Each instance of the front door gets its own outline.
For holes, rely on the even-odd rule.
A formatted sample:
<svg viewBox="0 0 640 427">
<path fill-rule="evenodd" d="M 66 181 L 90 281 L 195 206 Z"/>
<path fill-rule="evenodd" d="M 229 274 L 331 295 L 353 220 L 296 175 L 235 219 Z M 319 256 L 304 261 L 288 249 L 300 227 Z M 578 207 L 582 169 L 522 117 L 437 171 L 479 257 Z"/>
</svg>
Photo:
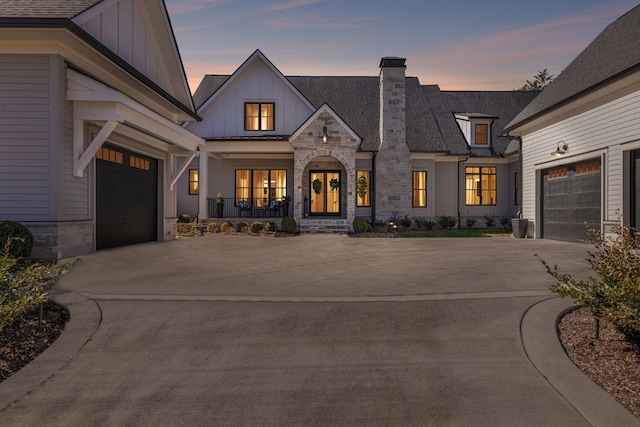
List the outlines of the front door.
<svg viewBox="0 0 640 427">
<path fill-rule="evenodd" d="M 340 171 L 311 171 L 310 176 L 310 215 L 340 215 Z"/>
</svg>

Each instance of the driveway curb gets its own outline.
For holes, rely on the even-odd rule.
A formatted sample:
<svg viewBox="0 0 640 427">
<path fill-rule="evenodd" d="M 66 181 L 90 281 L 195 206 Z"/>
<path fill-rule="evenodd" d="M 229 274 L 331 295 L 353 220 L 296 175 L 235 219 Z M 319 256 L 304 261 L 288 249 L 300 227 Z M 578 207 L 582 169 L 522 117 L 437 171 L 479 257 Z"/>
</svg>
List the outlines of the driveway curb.
<svg viewBox="0 0 640 427">
<path fill-rule="evenodd" d="M 578 369 L 569 358 L 565 352 L 557 336 L 557 322 L 559 318 L 573 307 L 572 300 L 555 297 L 540 302 L 534 305 L 524 314 L 521 325 L 522 342 L 528 357 L 535 367 L 557 392 L 565 398 L 592 426 L 640 426 L 640 420 L 620 404 L 610 395 Z"/>
<path fill-rule="evenodd" d="M 54 296 L 53 301 L 66 307 L 70 313 L 70 319 L 62 333 L 54 343 L 35 359 L 3 382 L 0 387 L 0 411 L 5 409 L 35 389 L 41 384 L 47 381 L 71 361 L 84 345 L 88 342 L 99 327 L 101 320 L 101 310 L 95 301 L 74 292 L 67 292 Z"/>
</svg>

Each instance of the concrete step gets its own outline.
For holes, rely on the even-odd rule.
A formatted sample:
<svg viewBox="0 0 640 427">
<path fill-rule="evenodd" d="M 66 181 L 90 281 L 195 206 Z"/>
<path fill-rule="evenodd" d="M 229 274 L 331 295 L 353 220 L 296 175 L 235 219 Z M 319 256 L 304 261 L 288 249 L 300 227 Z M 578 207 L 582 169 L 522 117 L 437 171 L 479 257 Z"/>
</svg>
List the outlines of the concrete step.
<svg viewBox="0 0 640 427">
<path fill-rule="evenodd" d="M 300 233 L 303 234 L 325 233 L 334 234 L 347 234 L 349 231 L 349 224 L 347 220 L 343 219 L 303 219 L 300 224 Z"/>
</svg>

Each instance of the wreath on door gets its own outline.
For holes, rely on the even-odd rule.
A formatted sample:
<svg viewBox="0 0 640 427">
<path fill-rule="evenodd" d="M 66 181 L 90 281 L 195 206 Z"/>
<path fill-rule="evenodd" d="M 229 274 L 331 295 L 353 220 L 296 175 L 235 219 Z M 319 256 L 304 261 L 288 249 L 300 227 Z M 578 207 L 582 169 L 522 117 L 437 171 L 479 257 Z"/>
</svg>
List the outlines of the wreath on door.
<svg viewBox="0 0 640 427">
<path fill-rule="evenodd" d="M 314 191 L 316 194 L 320 194 L 321 193 L 323 188 L 323 184 L 321 180 L 317 179 L 315 179 L 312 184 L 312 187 Z"/>
<path fill-rule="evenodd" d="M 336 190 L 339 188 L 340 184 L 340 183 L 338 179 L 333 178 L 333 179 L 330 180 L 330 185 L 331 189 L 335 191 Z"/>
</svg>

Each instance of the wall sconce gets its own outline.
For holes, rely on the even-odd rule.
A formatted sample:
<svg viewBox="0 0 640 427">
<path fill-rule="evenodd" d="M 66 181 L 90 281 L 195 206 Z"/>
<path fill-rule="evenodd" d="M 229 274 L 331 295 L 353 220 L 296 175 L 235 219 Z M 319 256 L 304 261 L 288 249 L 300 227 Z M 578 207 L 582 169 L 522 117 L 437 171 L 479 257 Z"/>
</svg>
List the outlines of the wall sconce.
<svg viewBox="0 0 640 427">
<path fill-rule="evenodd" d="M 328 142 L 329 137 L 327 131 L 327 127 L 325 126 L 323 126 L 321 138 L 322 138 L 322 143 L 326 145 Z"/>
<path fill-rule="evenodd" d="M 559 141 L 557 144 L 557 149 L 553 152 L 550 154 L 553 156 L 557 156 L 555 157 L 561 156 L 567 153 L 569 148 L 567 143 L 563 141 Z"/>
</svg>

